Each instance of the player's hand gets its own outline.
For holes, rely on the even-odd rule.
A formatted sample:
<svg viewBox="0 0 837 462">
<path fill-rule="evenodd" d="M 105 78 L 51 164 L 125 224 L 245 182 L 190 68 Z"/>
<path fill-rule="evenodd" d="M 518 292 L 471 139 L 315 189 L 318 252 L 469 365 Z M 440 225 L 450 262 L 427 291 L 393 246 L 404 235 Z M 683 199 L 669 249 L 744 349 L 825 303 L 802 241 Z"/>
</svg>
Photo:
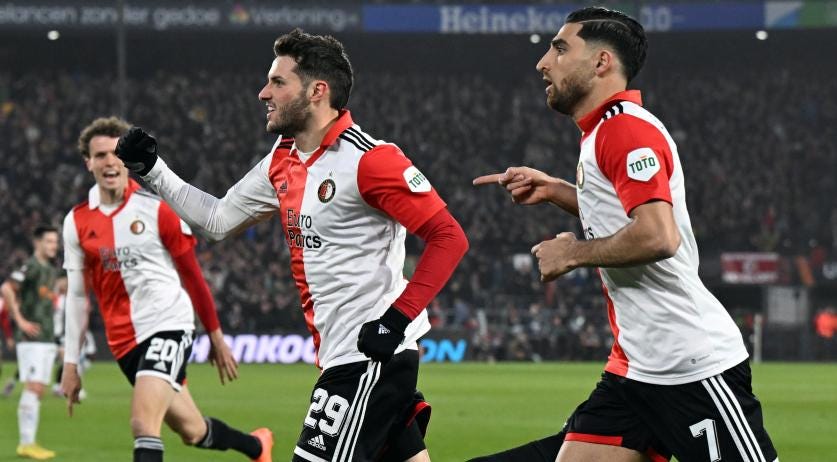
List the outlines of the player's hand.
<svg viewBox="0 0 837 462">
<path fill-rule="evenodd" d="M 35 338 L 41 333 L 41 328 L 39 323 L 31 322 L 22 318 L 16 321 L 18 327 L 27 337 L 31 338 Z"/>
<path fill-rule="evenodd" d="M 476 186 L 490 184 L 498 184 L 506 189 L 511 195 L 513 202 L 523 205 L 532 205 L 551 200 L 551 187 L 555 183 L 556 179 L 538 170 L 527 167 L 510 167 L 503 173 L 498 173 L 480 176 L 474 179 L 472 183 Z"/>
<path fill-rule="evenodd" d="M 541 275 L 541 282 L 547 282 L 553 280 L 562 275 L 574 269 L 575 265 L 573 257 L 573 248 L 577 241 L 575 235 L 570 232 L 565 232 L 557 235 L 554 239 L 542 242 L 531 249 L 531 253 L 538 259 L 538 265 Z"/>
<path fill-rule="evenodd" d="M 61 378 L 61 389 L 63 394 L 67 399 L 67 406 L 68 414 L 71 418 L 73 415 L 73 406 L 76 404 L 80 404 L 79 394 L 82 388 L 82 382 L 77 370 L 77 364 L 65 363 L 64 366 Z"/>
<path fill-rule="evenodd" d="M 15 342 L 13 338 L 11 337 L 7 337 L 5 340 L 7 348 L 10 351 L 14 351 L 15 347 Z"/>
<path fill-rule="evenodd" d="M 209 359 L 210 363 L 218 369 L 219 378 L 223 386 L 226 382 L 230 382 L 238 378 L 238 365 L 236 360 L 229 347 L 224 340 L 222 330 L 219 328 L 208 334 L 210 341 L 210 352 Z"/>
<path fill-rule="evenodd" d="M 357 345 L 358 350 L 374 361 L 386 363 L 391 359 L 395 351 L 405 337 L 404 333 L 411 320 L 404 314 L 394 307 L 390 307 L 381 318 L 364 323 L 360 330 Z"/>
<path fill-rule="evenodd" d="M 147 175 L 157 161 L 157 144 L 155 138 L 147 134 L 142 128 L 134 126 L 129 129 L 128 132 L 121 136 L 116 147 L 116 154 L 123 162 L 127 168 L 141 176 Z"/>
</svg>

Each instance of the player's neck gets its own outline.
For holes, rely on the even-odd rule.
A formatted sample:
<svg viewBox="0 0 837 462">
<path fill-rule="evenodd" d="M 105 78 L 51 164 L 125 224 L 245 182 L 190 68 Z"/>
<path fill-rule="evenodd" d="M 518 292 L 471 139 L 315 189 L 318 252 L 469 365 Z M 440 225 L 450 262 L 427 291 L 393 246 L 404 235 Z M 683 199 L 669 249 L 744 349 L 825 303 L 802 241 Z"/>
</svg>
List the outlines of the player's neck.
<svg viewBox="0 0 837 462">
<path fill-rule="evenodd" d="M 624 81 L 616 81 L 614 82 L 602 82 L 602 84 L 595 86 L 591 91 L 576 107 L 572 115 L 573 121 L 578 125 L 579 120 L 603 104 L 615 94 L 626 90 L 626 85 Z"/>
<path fill-rule="evenodd" d="M 339 117 L 339 112 L 329 107 L 328 109 L 321 112 L 316 111 L 312 113 L 312 119 L 305 131 L 298 133 L 294 138 L 297 149 L 304 152 L 312 152 L 318 148 L 322 143 L 323 139 Z"/>
<path fill-rule="evenodd" d="M 99 186 L 100 198 L 100 203 L 104 205 L 112 205 L 120 203 L 123 201 L 127 184 L 125 188 L 112 189 L 106 189 Z"/>
</svg>

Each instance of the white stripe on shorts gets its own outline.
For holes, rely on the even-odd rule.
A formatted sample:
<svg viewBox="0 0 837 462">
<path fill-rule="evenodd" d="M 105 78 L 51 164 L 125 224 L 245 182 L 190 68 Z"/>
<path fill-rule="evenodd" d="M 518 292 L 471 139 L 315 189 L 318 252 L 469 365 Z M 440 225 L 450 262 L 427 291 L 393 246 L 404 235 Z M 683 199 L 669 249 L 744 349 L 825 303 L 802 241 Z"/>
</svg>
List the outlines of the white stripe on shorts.
<svg viewBox="0 0 837 462">
<path fill-rule="evenodd" d="M 337 462 L 347 436 L 350 432 L 351 425 L 357 412 L 357 406 L 371 379 L 368 367 L 366 372 L 360 376 L 357 390 L 349 409 L 346 419 L 349 423 L 349 425 L 343 427 L 341 432 L 332 458 L 332 462 Z"/>
<path fill-rule="evenodd" d="M 755 462 L 752 458 L 750 452 L 744 446 L 738 431 L 729 414 L 726 407 L 722 401 L 721 397 L 710 382 L 710 380 L 716 377 L 711 377 L 708 379 L 701 380 L 701 383 L 707 391 L 710 397 L 714 403 L 726 426 L 741 457 L 742 462 Z"/>
<path fill-rule="evenodd" d="M 380 372 L 380 362 L 369 361 L 366 372 L 361 376 L 358 389 L 352 403 L 350 413 L 348 417 L 349 423 L 340 436 L 331 462 L 345 462 L 351 460 L 351 453 L 354 449 L 362 424 L 366 404 L 374 386 L 377 382 Z"/>
<path fill-rule="evenodd" d="M 754 459 L 760 462 L 767 462 L 749 424 L 737 398 L 727 384 L 722 375 L 717 375 L 719 376 L 710 378 L 710 380 L 715 380 L 720 387 L 722 397 L 725 393 L 733 407 L 729 409 L 734 418 L 740 421 L 744 429 L 743 439 L 751 441 L 754 451 Z"/>
<path fill-rule="evenodd" d="M 294 449 L 294 454 L 310 462 L 329 462 L 322 458 L 310 453 L 296 445 Z"/>
<path fill-rule="evenodd" d="M 364 400 L 361 404 L 361 412 L 359 421 L 357 425 L 357 431 L 353 439 L 349 456 L 348 461 L 354 460 L 354 453 L 356 446 L 364 420 L 368 402 L 374 387 L 380 376 L 382 365 L 380 362 L 374 362 L 374 369 L 372 385 Z"/>
</svg>

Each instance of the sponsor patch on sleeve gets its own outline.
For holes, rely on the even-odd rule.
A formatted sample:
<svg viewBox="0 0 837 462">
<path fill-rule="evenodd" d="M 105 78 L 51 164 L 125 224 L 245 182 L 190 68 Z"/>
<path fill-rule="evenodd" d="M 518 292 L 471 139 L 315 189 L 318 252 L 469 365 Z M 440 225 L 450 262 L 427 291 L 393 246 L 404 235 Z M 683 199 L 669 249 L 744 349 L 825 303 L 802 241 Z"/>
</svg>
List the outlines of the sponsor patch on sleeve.
<svg viewBox="0 0 837 462">
<path fill-rule="evenodd" d="M 414 166 L 410 166 L 403 172 L 403 176 L 409 188 L 412 192 L 419 193 L 427 192 L 431 191 L 431 185 L 428 179 Z"/>
<path fill-rule="evenodd" d="M 181 218 L 180 223 L 181 232 L 185 235 L 189 235 L 190 236 L 192 235 L 192 231 L 188 224 L 184 221 Z"/>
<path fill-rule="evenodd" d="M 649 148 L 639 148 L 628 153 L 627 158 L 627 163 L 626 167 L 628 177 L 635 180 L 645 182 L 649 181 L 660 169 L 660 163 L 654 151 Z"/>
</svg>

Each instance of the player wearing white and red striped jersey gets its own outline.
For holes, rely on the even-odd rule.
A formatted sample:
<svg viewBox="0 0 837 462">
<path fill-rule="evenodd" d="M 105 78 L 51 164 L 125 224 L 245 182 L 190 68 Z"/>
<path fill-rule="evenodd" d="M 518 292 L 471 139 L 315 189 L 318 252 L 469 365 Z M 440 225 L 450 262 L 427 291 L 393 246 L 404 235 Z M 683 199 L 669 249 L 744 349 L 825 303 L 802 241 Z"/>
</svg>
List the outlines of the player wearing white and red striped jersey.
<svg viewBox="0 0 837 462">
<path fill-rule="evenodd" d="M 448 279 L 468 247 L 464 233 L 430 183 L 396 145 L 373 138 L 355 125 L 346 106 L 352 86 L 352 69 L 341 44 L 335 38 L 310 35 L 296 30 L 279 38 L 274 45 L 275 57 L 259 97 L 267 106 L 267 131 L 281 135 L 269 153 L 219 200 L 182 181 L 156 155 L 156 141 L 137 127 L 121 138 L 117 153 L 133 168 L 195 229 L 214 239 L 222 239 L 247 226 L 279 214 L 290 251 L 292 271 L 300 296 L 306 323 L 313 336 L 322 373 L 312 392 L 311 403 L 292 460 L 320 461 L 325 460 L 430 460 L 423 442 L 421 421 L 429 417 L 429 409 L 415 390 L 418 368 L 417 339 L 429 330 L 425 307 Z M 405 232 L 410 231 L 427 242 L 411 281 L 403 277 Z"/>
<path fill-rule="evenodd" d="M 603 376 L 588 400 L 577 408 L 560 434 L 505 453 L 482 459 L 492 461 L 537 460 L 532 451 L 546 454 L 545 460 L 579 460 L 614 461 L 665 460 L 672 455 L 683 461 L 723 460 L 766 462 L 776 459 L 776 452 L 763 426 L 760 403 L 752 394 L 747 354 L 740 332 L 722 304 L 705 288 L 698 275 L 698 253 L 686 205 L 684 179 L 677 147 L 661 122 L 643 107 L 639 91 L 626 91 L 626 87 L 644 63 L 647 44 L 642 26 L 622 13 L 595 7 L 572 12 L 537 66 L 547 84 L 547 105 L 572 117 L 582 134 L 575 186 L 528 167 L 509 168 L 505 173 L 476 178 L 475 184 L 499 183 L 508 189 L 516 203 L 552 202 L 580 218 L 586 241 L 577 241 L 573 233 L 563 233 L 532 248 L 545 282 L 579 267 L 597 267 L 601 276 L 614 342 Z"/>
<path fill-rule="evenodd" d="M 86 318 L 87 290 L 92 291 L 97 299 L 104 323 L 109 348 L 134 389 L 131 413 L 131 426 L 134 437 L 133 460 L 137 462 L 162 461 L 163 451 L 160 430 L 164 420 L 188 444 L 202 448 L 221 450 L 234 449 L 259 462 L 271 461 L 272 434 L 266 428 L 247 435 L 214 418 L 204 417 L 195 404 L 185 383 L 186 365 L 190 355 L 196 309 L 212 343 L 212 360 L 218 368 L 221 381 L 237 379 L 237 365 L 223 337 L 212 296 L 200 270 L 194 251 L 195 240 L 189 228 L 160 198 L 142 190 L 136 182 L 128 178 L 128 171 L 114 153 L 119 136 L 129 129 L 127 123 L 114 117 L 97 119 L 82 131 L 79 140 L 79 150 L 97 183 L 89 190 L 88 199 L 72 209 L 64 221 L 65 256 L 64 265 L 69 275 L 65 309 L 65 363 L 61 386 L 68 399 L 68 410 L 71 416 L 81 387 L 78 365 Z"/>
</svg>

